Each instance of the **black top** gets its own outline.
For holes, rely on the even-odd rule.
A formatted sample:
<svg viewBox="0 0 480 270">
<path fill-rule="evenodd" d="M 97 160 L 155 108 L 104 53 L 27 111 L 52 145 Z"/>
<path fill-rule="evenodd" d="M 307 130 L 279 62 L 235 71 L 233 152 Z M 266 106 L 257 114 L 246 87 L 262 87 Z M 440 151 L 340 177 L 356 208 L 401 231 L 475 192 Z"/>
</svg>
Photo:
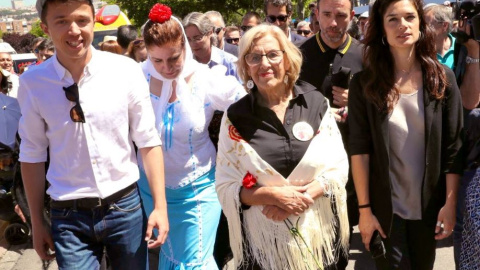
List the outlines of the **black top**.
<svg viewBox="0 0 480 270">
<path fill-rule="evenodd" d="M 290 174 L 300 161 L 304 155 L 311 141 L 301 141 L 296 139 L 291 130 L 295 124 L 303 121 L 308 123 L 313 129 L 315 134 L 328 107 L 326 100 L 322 94 L 313 86 L 305 82 L 298 81 L 294 88 L 294 98 L 291 99 L 285 115 L 284 123 L 281 122 L 273 111 L 268 108 L 260 106 L 257 100 L 258 92 L 255 88 L 247 95 L 230 106 L 227 112 L 228 117 L 245 141 L 249 143 L 258 154 L 264 160 L 285 178 Z"/>
<path fill-rule="evenodd" d="M 434 226 L 437 220 L 437 216 L 440 209 L 444 205 L 446 196 L 446 185 L 445 174 L 461 174 L 463 170 L 463 159 L 461 151 L 463 122 L 461 97 L 453 73 L 448 67 L 444 66 L 447 77 L 448 85 L 445 90 L 444 98 L 439 100 L 432 99 L 424 87 L 423 93 L 424 97 L 425 139 L 425 170 L 422 191 L 422 219 L 430 226 Z M 361 78 L 369 75 L 363 71 L 355 75 L 352 81 L 349 102 L 349 155 L 356 155 L 369 154 L 369 201 L 373 213 L 377 218 L 384 231 L 389 235 L 393 215 L 391 195 L 391 188 L 389 172 L 389 154 L 388 115 L 379 111 L 377 107 L 364 96 L 364 87 Z"/>
<path fill-rule="evenodd" d="M 325 44 L 321 38 L 320 32 L 307 39 L 299 47 L 302 53 L 303 58 L 303 62 L 299 79 L 307 82 L 313 85 L 323 93 L 329 100 L 332 107 L 338 108 L 339 107 L 333 104 L 333 99 L 331 77 L 331 73 L 337 73 L 340 69 L 342 67 L 351 69 L 350 79 L 356 73 L 363 69 L 362 63 L 363 45 L 355 39 L 349 36 L 345 42 L 337 49 L 332 49 Z M 332 68 L 330 71 L 330 64 L 332 64 Z"/>
</svg>

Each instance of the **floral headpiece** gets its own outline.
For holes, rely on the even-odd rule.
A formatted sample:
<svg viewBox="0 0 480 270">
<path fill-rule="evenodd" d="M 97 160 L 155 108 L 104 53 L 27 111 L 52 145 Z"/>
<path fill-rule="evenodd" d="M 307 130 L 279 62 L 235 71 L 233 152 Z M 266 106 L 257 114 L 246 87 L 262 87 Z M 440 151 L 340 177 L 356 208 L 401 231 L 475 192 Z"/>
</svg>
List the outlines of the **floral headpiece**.
<svg viewBox="0 0 480 270">
<path fill-rule="evenodd" d="M 152 8 L 149 13 L 149 16 L 148 16 L 150 20 L 156 23 L 163 23 L 171 18 L 172 13 L 171 8 L 165 5 L 157 3 Z"/>
</svg>

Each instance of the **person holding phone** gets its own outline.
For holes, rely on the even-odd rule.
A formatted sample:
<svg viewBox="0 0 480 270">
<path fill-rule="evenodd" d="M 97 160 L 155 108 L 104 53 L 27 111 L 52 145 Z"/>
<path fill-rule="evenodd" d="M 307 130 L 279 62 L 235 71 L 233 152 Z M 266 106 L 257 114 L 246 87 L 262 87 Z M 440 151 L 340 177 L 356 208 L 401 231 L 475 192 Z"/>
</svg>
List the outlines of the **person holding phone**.
<svg viewBox="0 0 480 270">
<path fill-rule="evenodd" d="M 350 87 L 349 110 L 349 146 L 353 177 L 359 204 L 359 227 L 366 250 L 371 250 L 370 244 L 375 230 L 381 235 L 386 253 L 375 260 L 378 269 L 432 269 L 434 264 L 436 241 L 451 236 L 455 223 L 455 210 L 459 178 L 462 171 L 462 157 L 459 153 L 462 143 L 461 136 L 463 125 L 461 97 L 452 71 L 438 62 L 432 33 L 425 23 L 421 0 L 386 0 L 375 2 L 372 8 L 365 41 L 364 70 L 353 77 Z"/>
</svg>

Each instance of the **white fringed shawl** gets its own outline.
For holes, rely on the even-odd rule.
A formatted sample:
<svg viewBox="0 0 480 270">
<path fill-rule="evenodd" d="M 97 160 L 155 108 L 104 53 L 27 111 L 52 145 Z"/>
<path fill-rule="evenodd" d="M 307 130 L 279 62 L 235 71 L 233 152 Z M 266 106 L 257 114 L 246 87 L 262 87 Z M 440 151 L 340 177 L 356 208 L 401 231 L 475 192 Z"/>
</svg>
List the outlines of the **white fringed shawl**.
<svg viewBox="0 0 480 270">
<path fill-rule="evenodd" d="M 243 221 L 240 220 L 241 203 L 239 198 L 239 194 L 243 178 L 248 172 L 257 177 L 257 185 L 262 186 L 284 186 L 289 185 L 302 186 L 312 181 L 319 181 L 328 186 L 334 196 L 339 224 L 338 225 L 331 207 L 331 199 L 323 197 L 317 198 L 312 206 L 304 213 L 298 217 L 293 215 L 288 218 L 295 224 L 299 217 L 299 230 L 321 265 L 328 265 L 335 262 L 334 250 L 341 248 L 345 253 L 348 247 L 349 233 L 349 227 L 347 214 L 345 185 L 348 177 L 348 162 L 347 157 L 338 128 L 329 108 L 315 136 L 312 140 L 302 160 L 286 179 L 260 157 L 250 145 L 242 139 L 228 118 L 226 113 L 223 118 L 219 137 L 216 174 L 216 189 L 224 212 L 228 220 L 230 243 L 234 256 L 235 269 L 243 263 L 244 242 L 248 242 L 249 249 L 246 254 L 253 256 L 263 269 L 279 270 L 284 269 L 317 269 L 316 264 L 303 243 L 299 240 L 302 250 L 300 250 L 284 222 L 276 222 L 266 218 L 262 213 L 263 206 L 253 206 L 248 210 L 243 211 Z M 339 240 L 336 247 L 336 236 L 335 226 L 339 227 Z M 246 239 L 242 239 L 242 223 L 245 231 Z M 302 258 L 301 251 L 306 258 Z"/>
</svg>

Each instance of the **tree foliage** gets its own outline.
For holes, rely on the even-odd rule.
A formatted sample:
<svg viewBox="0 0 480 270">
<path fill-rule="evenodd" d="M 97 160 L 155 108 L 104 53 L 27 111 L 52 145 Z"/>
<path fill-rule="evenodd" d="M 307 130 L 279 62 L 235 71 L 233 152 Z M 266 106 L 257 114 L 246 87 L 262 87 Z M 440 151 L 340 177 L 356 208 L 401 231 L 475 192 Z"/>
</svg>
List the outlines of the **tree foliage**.
<svg viewBox="0 0 480 270">
<path fill-rule="evenodd" d="M 32 27 L 29 33 L 36 36 L 37 37 L 47 37 L 47 36 L 44 32 L 40 26 L 41 22 L 39 19 L 32 24 Z"/>
<path fill-rule="evenodd" d="M 231 21 L 231 18 L 241 16 L 248 11 L 254 10 L 258 12 L 263 9 L 263 0 L 164 0 L 160 3 L 170 6 L 175 16 L 182 18 L 189 13 L 194 11 L 203 12 L 214 10 L 218 11 L 223 15 L 226 22 Z M 148 18 L 148 14 L 150 9 L 154 4 L 160 2 L 157 0 L 139 0 L 135 1 L 127 0 L 109 0 L 109 4 L 116 4 L 120 6 L 122 10 L 126 11 L 129 17 L 134 21 L 137 26 L 141 26 Z"/>
<path fill-rule="evenodd" d="M 17 53 L 26 53 L 30 52 L 30 45 L 33 40 L 35 36 L 29 33 L 21 35 L 17 33 L 5 33 L 3 36 L 3 40 L 8 43 L 14 48 Z"/>
</svg>

